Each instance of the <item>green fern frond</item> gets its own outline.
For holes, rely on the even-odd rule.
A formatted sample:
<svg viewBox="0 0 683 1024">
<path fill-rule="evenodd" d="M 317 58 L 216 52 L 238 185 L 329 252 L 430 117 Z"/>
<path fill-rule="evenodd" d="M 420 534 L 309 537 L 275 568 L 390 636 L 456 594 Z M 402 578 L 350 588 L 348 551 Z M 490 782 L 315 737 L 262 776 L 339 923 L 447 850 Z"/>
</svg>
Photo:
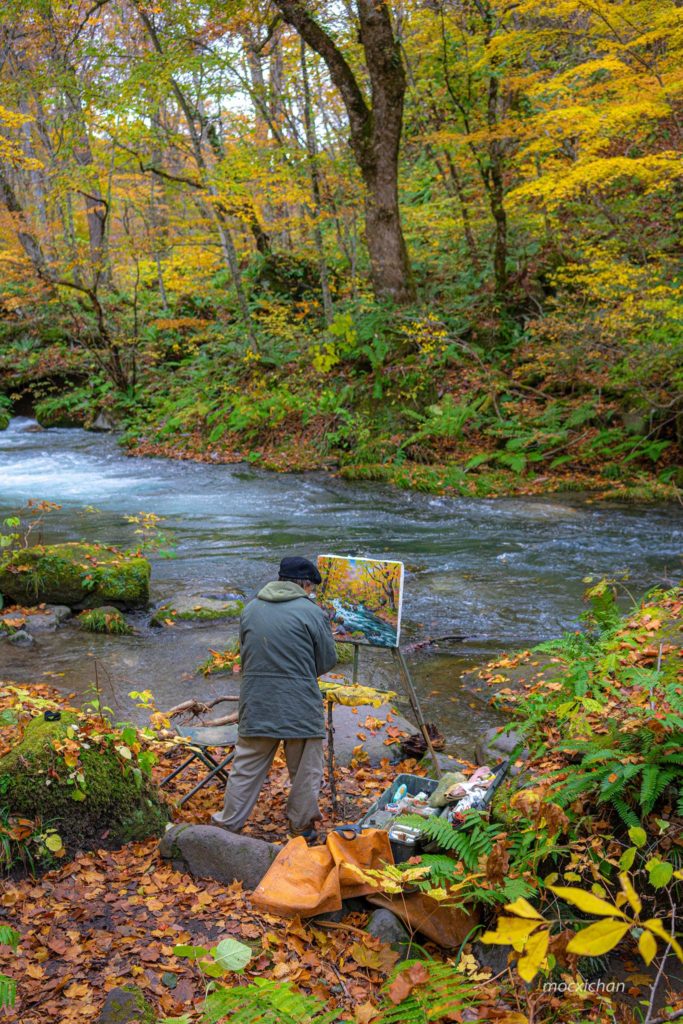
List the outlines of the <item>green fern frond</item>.
<svg viewBox="0 0 683 1024">
<path fill-rule="evenodd" d="M 439 816 L 434 816 L 425 819 L 418 815 L 402 815 L 397 819 L 397 823 L 420 829 L 423 833 L 427 840 L 438 845 L 441 849 L 448 850 L 454 849 L 456 842 L 456 831 L 446 819 Z"/>
<path fill-rule="evenodd" d="M 469 981 L 451 965 L 430 961 L 405 961 L 396 967 L 382 990 L 383 996 L 381 1014 L 372 1024 L 432 1024 L 439 1020 L 455 1019 L 465 1009 L 476 1007 L 479 1003 L 474 985 Z M 397 975 L 405 972 L 415 965 L 426 968 L 430 978 L 424 983 L 415 986 L 409 996 L 398 1005 L 393 1004 L 388 995 L 391 984 Z"/>
<path fill-rule="evenodd" d="M 349 1019 L 336 1010 L 329 1011 L 325 1004 L 314 997 L 306 996 L 298 992 L 288 983 L 280 983 L 267 979 L 255 979 L 251 985 L 230 988 L 218 987 L 206 996 L 203 1024 L 215 1024 L 224 1018 L 230 1020 L 231 1024 L 350 1024 Z"/>
<path fill-rule="evenodd" d="M 17 984 L 16 980 L 0 973 L 0 1008 L 7 1007 L 13 1007 L 16 999 Z"/>
<path fill-rule="evenodd" d="M 445 855 L 433 854 L 425 854 L 420 856 L 420 863 L 430 868 L 430 875 L 425 881 L 424 885 L 428 888 L 440 886 L 454 878 L 456 863 L 453 858 Z"/>
<path fill-rule="evenodd" d="M 21 934 L 10 926 L 0 925 L 0 945 L 5 945 L 9 946 L 13 949 L 16 949 L 21 939 Z"/>
<path fill-rule="evenodd" d="M 649 784 L 645 796 L 643 796 L 643 788 L 641 787 L 640 803 L 644 814 L 649 814 L 653 809 L 659 797 L 673 780 L 680 777 L 680 772 L 676 769 L 660 770 L 659 766 L 647 766 L 643 774 L 645 779 L 645 773 L 650 769 L 654 769 L 650 773 L 651 782 Z"/>
<path fill-rule="evenodd" d="M 640 764 L 626 764 L 614 769 L 617 775 L 617 779 L 612 782 L 609 781 L 611 775 L 603 774 L 599 802 L 604 802 L 612 799 L 622 792 L 627 782 L 642 771 L 644 765 Z"/>
<path fill-rule="evenodd" d="M 615 797 L 612 802 L 615 809 L 622 820 L 629 828 L 639 826 L 641 823 L 640 819 L 636 814 L 621 797 Z"/>
</svg>

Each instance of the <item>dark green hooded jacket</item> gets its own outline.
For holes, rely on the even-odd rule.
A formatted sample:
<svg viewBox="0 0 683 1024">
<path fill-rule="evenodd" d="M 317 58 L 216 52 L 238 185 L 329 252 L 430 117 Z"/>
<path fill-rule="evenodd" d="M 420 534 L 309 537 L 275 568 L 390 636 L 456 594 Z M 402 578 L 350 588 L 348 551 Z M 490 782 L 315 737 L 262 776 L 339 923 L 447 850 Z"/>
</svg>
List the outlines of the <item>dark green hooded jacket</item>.
<svg viewBox="0 0 683 1024">
<path fill-rule="evenodd" d="M 317 677 L 333 669 L 336 662 L 335 646 L 328 617 L 296 583 L 278 581 L 267 584 L 245 608 L 240 619 L 240 643 L 242 670 L 238 733 L 246 737 L 269 737 L 287 739 L 324 737 L 325 729 L 322 698 L 317 682 Z"/>
</svg>

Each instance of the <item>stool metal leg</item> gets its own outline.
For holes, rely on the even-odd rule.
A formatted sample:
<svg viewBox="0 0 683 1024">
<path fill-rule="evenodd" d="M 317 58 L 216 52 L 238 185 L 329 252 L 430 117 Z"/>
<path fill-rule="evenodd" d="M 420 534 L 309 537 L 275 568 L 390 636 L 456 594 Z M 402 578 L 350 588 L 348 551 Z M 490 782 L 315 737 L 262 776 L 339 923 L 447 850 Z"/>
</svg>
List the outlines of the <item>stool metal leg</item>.
<svg viewBox="0 0 683 1024">
<path fill-rule="evenodd" d="M 182 764 L 163 779 L 159 784 L 160 788 L 167 784 L 185 769 L 198 756 L 194 751 Z"/>
<path fill-rule="evenodd" d="M 181 806 L 197 792 L 211 781 L 216 776 L 228 778 L 223 770 L 228 763 L 234 758 L 234 751 L 231 751 L 229 755 L 219 764 L 211 759 L 215 767 L 179 801 L 178 806 Z M 207 767 L 209 766 L 203 757 L 201 753 L 197 752 L 197 757 L 204 762 Z"/>
</svg>

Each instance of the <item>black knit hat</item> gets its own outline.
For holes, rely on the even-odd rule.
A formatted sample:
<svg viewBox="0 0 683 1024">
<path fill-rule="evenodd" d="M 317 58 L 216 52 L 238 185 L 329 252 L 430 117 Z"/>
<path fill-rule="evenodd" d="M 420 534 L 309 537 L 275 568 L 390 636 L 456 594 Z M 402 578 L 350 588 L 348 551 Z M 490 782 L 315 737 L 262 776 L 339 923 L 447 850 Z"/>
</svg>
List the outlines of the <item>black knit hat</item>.
<svg viewBox="0 0 683 1024">
<path fill-rule="evenodd" d="M 279 573 L 279 577 L 294 580 L 306 581 L 317 585 L 321 583 L 321 577 L 316 566 L 312 562 L 305 558 L 298 556 L 284 557 L 280 562 Z"/>
</svg>

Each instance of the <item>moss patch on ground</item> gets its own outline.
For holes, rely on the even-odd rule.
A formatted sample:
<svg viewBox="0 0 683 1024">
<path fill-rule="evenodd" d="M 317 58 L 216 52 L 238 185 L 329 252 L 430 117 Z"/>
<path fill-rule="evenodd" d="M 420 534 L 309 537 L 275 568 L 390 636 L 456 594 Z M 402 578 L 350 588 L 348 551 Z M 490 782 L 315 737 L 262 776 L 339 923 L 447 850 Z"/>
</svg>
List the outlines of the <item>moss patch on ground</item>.
<svg viewBox="0 0 683 1024">
<path fill-rule="evenodd" d="M 73 608 L 92 608 L 104 605 L 112 605 L 125 609 L 145 607 L 149 600 L 149 584 L 151 568 L 147 559 L 102 546 L 77 543 L 65 543 L 56 545 L 40 545 L 12 552 L 0 561 L 0 592 L 6 600 L 25 605 L 42 603 L 63 604 Z"/>
</svg>

